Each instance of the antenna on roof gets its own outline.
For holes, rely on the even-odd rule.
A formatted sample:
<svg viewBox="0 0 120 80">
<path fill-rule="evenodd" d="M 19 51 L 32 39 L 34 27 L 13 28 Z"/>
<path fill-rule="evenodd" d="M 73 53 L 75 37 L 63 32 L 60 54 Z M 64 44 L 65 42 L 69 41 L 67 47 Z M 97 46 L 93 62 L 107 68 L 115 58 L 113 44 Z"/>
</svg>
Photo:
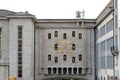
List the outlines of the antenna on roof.
<svg viewBox="0 0 120 80">
<path fill-rule="evenodd" d="M 86 18 L 85 17 L 85 12 L 83 8 L 82 13 L 82 19 Z"/>
</svg>

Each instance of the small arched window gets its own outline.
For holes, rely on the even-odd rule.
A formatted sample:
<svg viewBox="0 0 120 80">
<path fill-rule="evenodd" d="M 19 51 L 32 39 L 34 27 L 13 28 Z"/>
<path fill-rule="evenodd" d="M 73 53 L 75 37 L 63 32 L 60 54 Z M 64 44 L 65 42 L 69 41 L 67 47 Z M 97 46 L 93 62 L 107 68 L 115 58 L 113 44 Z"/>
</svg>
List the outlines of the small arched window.
<svg viewBox="0 0 120 80">
<path fill-rule="evenodd" d="M 55 48 L 55 50 L 58 50 L 58 44 L 54 44 Z"/>
<path fill-rule="evenodd" d="M 82 33 L 79 33 L 79 39 L 82 39 Z"/>
<path fill-rule="evenodd" d="M 67 68 L 63 68 L 63 74 L 67 74 Z"/>
<path fill-rule="evenodd" d="M 75 44 L 72 44 L 72 50 L 75 50 Z"/>
<path fill-rule="evenodd" d="M 51 55 L 48 55 L 48 61 L 52 60 L 51 59 Z"/>
<path fill-rule="evenodd" d="M 79 61 L 82 61 L 82 55 L 79 55 Z"/>
<path fill-rule="evenodd" d="M 66 39 L 66 33 L 63 33 L 63 39 Z"/>
<path fill-rule="evenodd" d="M 77 74 L 77 68 L 73 68 L 73 74 Z"/>
<path fill-rule="evenodd" d="M 48 39 L 51 39 L 51 33 L 48 33 Z"/>
<path fill-rule="evenodd" d="M 56 74 L 57 73 L 57 69 L 55 68 L 53 68 L 53 74 Z"/>
<path fill-rule="evenodd" d="M 53 69 L 49 68 L 48 69 L 48 74 L 51 74 L 52 71 L 51 70 Z"/>
<path fill-rule="evenodd" d="M 75 63 L 75 57 L 72 57 L 72 63 Z"/>
<path fill-rule="evenodd" d="M 72 68 L 68 68 L 68 74 L 72 74 Z"/>
<path fill-rule="evenodd" d="M 82 73 L 82 68 L 78 68 L 78 72 L 80 76 Z"/>
<path fill-rule="evenodd" d="M 54 60 L 56 64 L 57 62 L 58 64 L 58 57 L 53 58 L 56 60 Z"/>
<path fill-rule="evenodd" d="M 58 31 L 55 31 L 54 33 L 55 37 L 58 37 Z"/>
<path fill-rule="evenodd" d="M 66 55 L 63 55 L 63 60 L 66 61 L 67 57 Z"/>
<path fill-rule="evenodd" d="M 72 37 L 75 37 L 75 31 L 72 31 Z"/>
</svg>

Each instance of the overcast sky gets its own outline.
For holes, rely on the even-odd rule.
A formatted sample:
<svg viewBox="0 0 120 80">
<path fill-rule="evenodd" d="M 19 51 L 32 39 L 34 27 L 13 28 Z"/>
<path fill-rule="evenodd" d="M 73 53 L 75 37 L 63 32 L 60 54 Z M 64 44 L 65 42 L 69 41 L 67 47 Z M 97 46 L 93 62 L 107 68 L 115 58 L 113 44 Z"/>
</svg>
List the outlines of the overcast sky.
<svg viewBox="0 0 120 80">
<path fill-rule="evenodd" d="M 75 19 L 76 17 L 75 18 L 76 14 L 76 11 L 82 11 L 84 8 L 85 12 L 85 18 L 96 18 L 98 15 L 103 9 L 110 0 L 1 0 L 0 3 L 1 3 L 0 5 L 0 9 L 5 9 L 18 12 L 23 12 L 27 11 L 32 14 L 33 14 L 39 19 L 60 19 L 58 18 L 63 19 Z"/>
</svg>

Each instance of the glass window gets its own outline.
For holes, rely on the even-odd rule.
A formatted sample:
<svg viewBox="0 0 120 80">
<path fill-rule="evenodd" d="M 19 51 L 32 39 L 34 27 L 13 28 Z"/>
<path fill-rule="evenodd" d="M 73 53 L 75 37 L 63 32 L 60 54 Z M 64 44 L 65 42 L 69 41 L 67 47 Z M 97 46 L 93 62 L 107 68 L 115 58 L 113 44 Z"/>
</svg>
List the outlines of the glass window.
<svg viewBox="0 0 120 80">
<path fill-rule="evenodd" d="M 79 73 L 81 76 L 82 72 L 82 68 L 78 68 Z"/>
<path fill-rule="evenodd" d="M 72 68 L 68 68 L 68 74 L 72 74 Z"/>
<path fill-rule="evenodd" d="M 63 60 L 66 61 L 67 57 L 66 55 L 63 55 Z"/>
<path fill-rule="evenodd" d="M 101 38 L 104 34 L 105 36 L 105 24 L 104 26 L 100 28 L 100 36 Z"/>
<path fill-rule="evenodd" d="M 75 44 L 72 44 L 72 50 L 75 50 Z"/>
<path fill-rule="evenodd" d="M 51 39 L 51 33 L 48 33 L 48 39 Z"/>
<path fill-rule="evenodd" d="M 63 74 L 67 74 L 67 68 L 63 68 Z"/>
<path fill-rule="evenodd" d="M 72 31 L 72 37 L 75 37 L 75 31 Z"/>
<path fill-rule="evenodd" d="M 113 67 L 113 63 L 110 62 L 113 62 L 113 58 L 111 54 L 111 47 L 113 47 L 113 37 L 108 39 L 107 40 L 107 67 L 108 69 L 112 69 Z"/>
<path fill-rule="evenodd" d="M 73 74 L 77 74 L 77 68 L 73 68 Z"/>
<path fill-rule="evenodd" d="M 58 68 L 58 74 L 62 74 L 62 68 Z"/>
<path fill-rule="evenodd" d="M 55 50 L 58 50 L 58 44 L 53 45 L 55 46 Z"/>
<path fill-rule="evenodd" d="M 53 74 L 56 74 L 57 73 L 57 69 L 55 68 L 53 68 Z"/>
<path fill-rule="evenodd" d="M 79 39 L 82 39 L 82 33 L 79 33 Z"/>
<path fill-rule="evenodd" d="M 52 60 L 51 59 L 51 55 L 48 55 L 48 61 Z"/>
<path fill-rule="evenodd" d="M 48 74 L 51 74 L 52 71 L 51 70 L 53 69 L 49 68 L 48 69 Z"/>
<path fill-rule="evenodd" d="M 75 63 L 75 57 L 72 57 L 72 63 Z"/>
<path fill-rule="evenodd" d="M 58 37 L 58 31 L 55 31 L 54 35 L 56 36 L 54 37 Z"/>
<path fill-rule="evenodd" d="M 58 57 L 55 57 L 55 63 L 58 63 Z"/>
<path fill-rule="evenodd" d="M 63 33 L 63 39 L 66 39 L 66 33 Z"/>
<path fill-rule="evenodd" d="M 18 26 L 18 77 L 21 78 L 22 76 L 22 26 Z"/>
<path fill-rule="evenodd" d="M 108 22 L 106 25 L 106 33 L 111 32 L 109 31 L 113 30 L 113 25 L 114 27 L 113 23 L 113 19 L 112 19 L 109 21 Z"/>
<path fill-rule="evenodd" d="M 106 58 L 105 53 L 105 41 L 104 41 L 100 43 L 100 49 L 101 61 L 101 69 L 105 69 L 106 68 L 105 63 L 105 56 Z"/>
<path fill-rule="evenodd" d="M 82 61 L 82 55 L 79 55 L 79 61 Z"/>
</svg>

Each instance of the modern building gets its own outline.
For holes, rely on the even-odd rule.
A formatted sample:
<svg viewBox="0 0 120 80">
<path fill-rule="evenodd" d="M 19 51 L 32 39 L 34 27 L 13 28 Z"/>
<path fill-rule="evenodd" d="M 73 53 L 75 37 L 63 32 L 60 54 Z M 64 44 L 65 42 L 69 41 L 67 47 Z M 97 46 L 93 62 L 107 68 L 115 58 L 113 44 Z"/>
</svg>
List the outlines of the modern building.
<svg viewBox="0 0 120 80">
<path fill-rule="evenodd" d="M 119 42 L 120 36 L 119 38 L 120 32 L 119 34 L 120 26 L 120 4 L 119 0 L 111 0 L 108 4 L 100 14 L 97 18 L 96 20 L 95 33 L 96 33 L 95 38 L 95 48 L 96 48 L 95 50 L 96 70 L 95 70 L 97 75 L 99 76 L 95 77 L 99 79 L 97 80 L 108 80 L 106 79 L 110 80 L 115 77 L 115 78 L 119 78 L 120 80 L 120 73 L 119 75 L 120 70 L 120 66 L 119 62 L 120 62 L 119 54 L 120 48 Z"/>
<path fill-rule="evenodd" d="M 17 80 L 107 80 L 113 78 L 113 76 L 120 78 L 120 74 L 119 73 L 120 69 L 119 66 L 120 68 L 119 60 L 120 62 L 119 53 L 119 36 L 120 14 L 120 8 L 118 0 L 111 0 L 106 6 L 104 9 L 96 19 L 87 19 L 83 18 L 71 19 L 37 19 L 34 15 L 30 14 L 27 12 L 15 12 L 7 10 L 0 10 L 0 80 L 9 80 L 10 77 L 14 77 Z M 112 54 L 114 54 L 114 58 L 113 56 Z M 112 64 L 115 63 L 115 65 Z"/>
</svg>

